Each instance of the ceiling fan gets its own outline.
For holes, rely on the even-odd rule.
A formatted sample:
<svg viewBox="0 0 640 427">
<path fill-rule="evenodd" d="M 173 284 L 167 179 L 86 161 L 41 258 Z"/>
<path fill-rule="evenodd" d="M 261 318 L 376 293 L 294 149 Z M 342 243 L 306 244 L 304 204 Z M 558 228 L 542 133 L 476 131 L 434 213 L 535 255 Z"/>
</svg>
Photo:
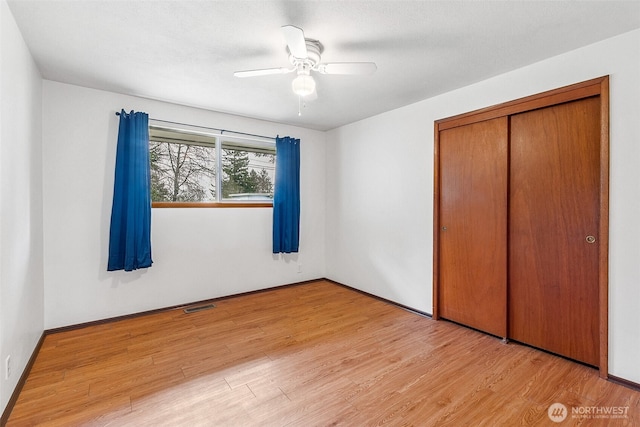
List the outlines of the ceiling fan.
<svg viewBox="0 0 640 427">
<path fill-rule="evenodd" d="M 303 30 L 290 24 L 281 27 L 284 38 L 287 44 L 287 49 L 292 68 L 273 68 L 239 71 L 234 72 L 234 76 L 239 78 L 281 74 L 296 72 L 297 76 L 292 82 L 292 91 L 300 97 L 310 100 L 317 98 L 316 84 L 311 74 L 312 70 L 321 74 L 340 75 L 369 75 L 374 73 L 378 67 L 372 62 L 348 62 L 320 63 L 323 45 L 317 40 L 305 38 Z"/>
</svg>

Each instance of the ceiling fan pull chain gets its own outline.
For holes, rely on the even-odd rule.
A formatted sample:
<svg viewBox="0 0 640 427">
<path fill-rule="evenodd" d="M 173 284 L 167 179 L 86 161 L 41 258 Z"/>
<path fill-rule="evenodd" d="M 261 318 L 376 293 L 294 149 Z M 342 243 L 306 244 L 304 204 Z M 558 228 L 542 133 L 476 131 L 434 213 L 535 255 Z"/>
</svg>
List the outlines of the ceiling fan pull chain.
<svg viewBox="0 0 640 427">
<path fill-rule="evenodd" d="M 301 114 L 301 97 L 302 96 L 298 95 L 298 115 L 300 118 Z"/>
</svg>

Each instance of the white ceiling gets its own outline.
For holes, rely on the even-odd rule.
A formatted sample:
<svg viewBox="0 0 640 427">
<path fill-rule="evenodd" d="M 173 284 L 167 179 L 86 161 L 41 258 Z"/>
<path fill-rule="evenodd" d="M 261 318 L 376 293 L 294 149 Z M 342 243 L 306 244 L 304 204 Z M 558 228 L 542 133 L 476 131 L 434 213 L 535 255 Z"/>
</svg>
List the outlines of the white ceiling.
<svg viewBox="0 0 640 427">
<path fill-rule="evenodd" d="M 326 130 L 446 92 L 640 27 L 640 1 L 237 1 L 8 0 L 9 5 L 27 44 L 44 78 L 57 81 L 317 129 Z M 320 40 L 324 47 L 323 62 L 372 61 L 379 67 L 375 75 L 359 77 L 316 74 L 318 99 L 308 103 L 298 118 L 298 102 L 290 87 L 294 74 L 265 76 L 245 79 L 232 77 L 235 70 L 290 66 L 280 27 L 287 24 L 303 28 L 306 37 Z"/>
</svg>

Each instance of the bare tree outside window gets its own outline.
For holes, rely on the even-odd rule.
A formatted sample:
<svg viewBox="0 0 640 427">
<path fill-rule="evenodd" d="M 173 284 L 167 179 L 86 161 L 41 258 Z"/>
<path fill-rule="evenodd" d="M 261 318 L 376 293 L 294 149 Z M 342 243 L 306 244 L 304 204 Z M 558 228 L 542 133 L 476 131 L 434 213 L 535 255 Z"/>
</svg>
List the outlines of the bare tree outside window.
<svg viewBox="0 0 640 427">
<path fill-rule="evenodd" d="M 215 149 L 210 147 L 162 142 L 150 142 L 151 177 L 152 185 L 152 201 L 188 202 L 199 201 L 215 201 Z"/>
</svg>

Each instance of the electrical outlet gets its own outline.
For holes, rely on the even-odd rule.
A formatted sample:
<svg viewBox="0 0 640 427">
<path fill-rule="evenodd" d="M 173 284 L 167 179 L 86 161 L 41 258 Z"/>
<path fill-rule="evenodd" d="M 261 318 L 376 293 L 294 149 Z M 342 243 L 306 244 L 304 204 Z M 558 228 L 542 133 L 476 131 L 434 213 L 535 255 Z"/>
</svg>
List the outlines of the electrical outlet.
<svg viewBox="0 0 640 427">
<path fill-rule="evenodd" d="M 302 273 L 302 263 L 298 263 L 297 266 L 297 271 L 298 273 Z"/>
<path fill-rule="evenodd" d="M 12 356 L 8 355 L 5 360 L 5 380 L 8 380 L 11 375 L 11 357 Z"/>
</svg>

